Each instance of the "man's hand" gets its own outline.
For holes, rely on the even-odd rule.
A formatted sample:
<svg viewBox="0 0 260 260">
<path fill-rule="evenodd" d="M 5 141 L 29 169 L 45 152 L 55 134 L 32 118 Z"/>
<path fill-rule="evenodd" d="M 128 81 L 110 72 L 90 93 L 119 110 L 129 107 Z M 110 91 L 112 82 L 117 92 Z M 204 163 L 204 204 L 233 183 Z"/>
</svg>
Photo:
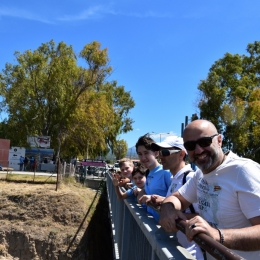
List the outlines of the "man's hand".
<svg viewBox="0 0 260 260">
<path fill-rule="evenodd" d="M 166 198 L 158 195 L 151 195 L 151 203 L 156 206 L 159 207 L 157 206 L 161 206 L 161 205 L 164 200 Z"/>
<path fill-rule="evenodd" d="M 186 230 L 185 230 L 188 241 L 192 241 L 194 236 L 200 233 L 204 233 L 213 238 L 214 240 L 219 241 L 220 239 L 219 231 L 216 229 L 210 226 L 206 220 L 199 216 L 194 216 L 196 217 L 192 218 L 191 219 L 186 221 L 187 225 L 186 226 Z"/>
<path fill-rule="evenodd" d="M 186 220 L 186 216 L 180 211 L 175 209 L 174 204 L 170 202 L 166 202 L 161 205 L 161 209 L 159 223 L 166 232 L 177 232 L 178 230 L 176 226 L 175 220 L 179 218 Z"/>
</svg>

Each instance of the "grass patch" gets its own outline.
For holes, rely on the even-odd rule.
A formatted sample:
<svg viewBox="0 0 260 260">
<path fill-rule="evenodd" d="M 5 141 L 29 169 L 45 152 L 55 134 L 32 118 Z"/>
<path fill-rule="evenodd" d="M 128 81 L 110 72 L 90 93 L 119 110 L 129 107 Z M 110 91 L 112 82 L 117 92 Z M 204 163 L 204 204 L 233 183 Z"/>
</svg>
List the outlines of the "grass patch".
<svg viewBox="0 0 260 260">
<path fill-rule="evenodd" d="M 49 177 L 51 176 L 40 176 L 36 175 L 34 179 L 34 175 L 18 174 L 8 173 L 6 176 L 6 181 L 21 182 L 32 182 L 34 181 L 36 183 L 47 183 L 52 184 L 56 183 L 57 177 L 55 176 Z"/>
</svg>

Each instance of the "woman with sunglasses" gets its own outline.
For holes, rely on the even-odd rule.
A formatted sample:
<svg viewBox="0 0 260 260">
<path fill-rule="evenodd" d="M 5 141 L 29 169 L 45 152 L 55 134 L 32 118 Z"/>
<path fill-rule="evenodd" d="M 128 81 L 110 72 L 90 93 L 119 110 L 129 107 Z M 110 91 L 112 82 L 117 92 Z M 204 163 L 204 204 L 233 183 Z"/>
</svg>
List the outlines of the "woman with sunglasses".
<svg viewBox="0 0 260 260">
<path fill-rule="evenodd" d="M 161 207 L 160 224 L 167 232 L 176 232 L 175 218 L 187 219 L 182 212 L 192 203 L 198 202 L 199 216 L 186 220 L 187 226 L 186 231 L 186 235 L 189 241 L 192 241 L 193 237 L 200 233 L 204 233 L 225 246 L 229 248 L 245 259 L 255 260 L 260 258 L 260 169 L 260 165 L 254 161 L 244 158 L 239 157 L 230 151 L 224 155 L 222 148 L 222 136 L 218 133 L 216 128 L 211 122 L 204 120 L 195 120 L 186 127 L 183 134 L 185 148 L 191 161 L 197 165 L 199 169 L 196 172 L 194 177 L 178 190 L 164 200 Z M 207 253 L 207 260 L 215 259 Z"/>
</svg>

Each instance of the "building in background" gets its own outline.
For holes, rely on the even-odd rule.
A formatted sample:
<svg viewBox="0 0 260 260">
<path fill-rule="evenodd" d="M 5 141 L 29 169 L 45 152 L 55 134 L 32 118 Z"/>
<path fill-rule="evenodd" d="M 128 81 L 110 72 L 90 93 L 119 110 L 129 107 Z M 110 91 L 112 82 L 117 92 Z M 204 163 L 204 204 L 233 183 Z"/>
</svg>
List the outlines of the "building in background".
<svg viewBox="0 0 260 260">
<path fill-rule="evenodd" d="M 3 167 L 8 167 L 9 156 L 10 144 L 10 140 L 6 139 L 0 139 L 0 165 Z"/>
</svg>

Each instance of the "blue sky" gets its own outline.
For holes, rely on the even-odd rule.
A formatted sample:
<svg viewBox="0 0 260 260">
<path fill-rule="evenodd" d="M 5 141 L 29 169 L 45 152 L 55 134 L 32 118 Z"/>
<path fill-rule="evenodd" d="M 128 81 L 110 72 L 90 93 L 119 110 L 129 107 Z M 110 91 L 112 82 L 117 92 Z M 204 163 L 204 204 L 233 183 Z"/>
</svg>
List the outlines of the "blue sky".
<svg viewBox="0 0 260 260">
<path fill-rule="evenodd" d="M 165 133 L 181 135 L 181 125 L 185 120 L 185 116 L 189 117 L 194 113 L 199 112 L 196 106 L 199 94 L 197 88 L 200 80 L 205 79 L 212 64 L 226 53 L 239 54 L 245 54 L 247 44 L 259 40 L 260 24 L 260 1 L 254 0 L 241 1 L 221 0 L 216 1 L 200 0 L 184 0 L 180 1 L 174 0 L 157 1 L 151 0 L 122 0 L 118 1 L 100 0 L 65 0 L 61 1 L 49 0 L 40 1 L 24 0 L 1 0 L 0 5 L 0 69 L 2 70 L 7 62 L 14 63 L 14 51 L 24 52 L 29 49 L 33 50 L 52 39 L 57 43 L 61 41 L 73 46 L 75 52 L 79 53 L 84 45 L 96 40 L 101 43 L 102 48 L 108 48 L 110 63 L 114 70 L 109 80 L 116 80 L 118 84 L 125 86 L 125 91 L 130 91 L 136 105 L 130 112 L 130 117 L 134 119 L 133 131 L 119 137 L 127 141 L 129 147 L 134 146 L 139 136 L 148 133 L 158 133 L 151 136 L 157 141 L 164 138 Z"/>
</svg>

